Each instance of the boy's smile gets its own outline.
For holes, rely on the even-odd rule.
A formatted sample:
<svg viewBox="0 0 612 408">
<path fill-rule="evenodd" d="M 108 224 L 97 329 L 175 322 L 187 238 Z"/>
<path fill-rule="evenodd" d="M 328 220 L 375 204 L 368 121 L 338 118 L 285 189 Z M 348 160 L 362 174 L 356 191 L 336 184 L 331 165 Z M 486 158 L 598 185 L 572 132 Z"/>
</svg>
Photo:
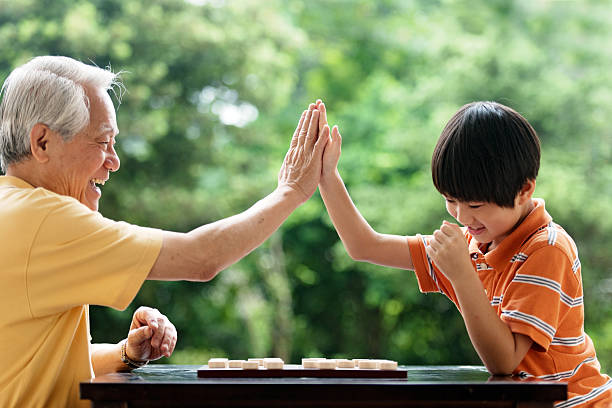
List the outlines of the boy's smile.
<svg viewBox="0 0 612 408">
<path fill-rule="evenodd" d="M 483 227 L 474 228 L 467 226 L 468 230 L 471 235 L 476 237 L 478 235 L 485 231 L 485 228 Z"/>
</svg>

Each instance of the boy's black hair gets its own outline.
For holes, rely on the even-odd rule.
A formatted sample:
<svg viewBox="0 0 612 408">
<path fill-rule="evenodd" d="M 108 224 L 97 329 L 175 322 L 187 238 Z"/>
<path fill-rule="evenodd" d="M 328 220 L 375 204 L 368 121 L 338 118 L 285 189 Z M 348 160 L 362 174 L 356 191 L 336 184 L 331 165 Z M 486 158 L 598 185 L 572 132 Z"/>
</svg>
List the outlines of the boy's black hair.
<svg viewBox="0 0 612 408">
<path fill-rule="evenodd" d="M 438 191 L 447 197 L 466 202 L 485 202 L 494 203 L 502 207 L 514 207 L 515 198 L 527 180 L 535 180 L 538 174 L 540 159 L 540 143 L 535 131 L 525 118 L 511 108 L 495 102 L 473 102 L 460 108 L 449 121 L 442 132 L 433 153 L 431 166 L 433 182 Z"/>
</svg>

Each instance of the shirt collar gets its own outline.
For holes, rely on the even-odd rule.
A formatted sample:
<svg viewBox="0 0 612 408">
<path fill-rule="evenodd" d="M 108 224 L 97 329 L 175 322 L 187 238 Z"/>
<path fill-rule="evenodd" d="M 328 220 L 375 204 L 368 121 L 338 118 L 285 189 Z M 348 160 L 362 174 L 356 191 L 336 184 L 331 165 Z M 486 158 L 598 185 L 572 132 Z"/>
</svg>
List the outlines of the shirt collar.
<svg viewBox="0 0 612 408">
<path fill-rule="evenodd" d="M 498 271 L 503 271 L 507 263 L 516 253 L 523 244 L 539 229 L 548 224 L 552 221 L 552 217 L 546 212 L 544 199 L 533 199 L 534 207 L 533 209 L 514 231 L 513 231 L 494 249 L 488 252 L 484 255 L 486 262 Z M 476 254 L 483 254 L 477 241 L 470 236 L 469 250 L 472 257 Z"/>
<path fill-rule="evenodd" d="M 34 188 L 34 187 L 22 179 L 12 176 L 8 176 L 4 175 L 6 176 L 0 176 L 0 187 L 9 187 L 26 188 L 30 188 L 30 189 Z"/>
</svg>

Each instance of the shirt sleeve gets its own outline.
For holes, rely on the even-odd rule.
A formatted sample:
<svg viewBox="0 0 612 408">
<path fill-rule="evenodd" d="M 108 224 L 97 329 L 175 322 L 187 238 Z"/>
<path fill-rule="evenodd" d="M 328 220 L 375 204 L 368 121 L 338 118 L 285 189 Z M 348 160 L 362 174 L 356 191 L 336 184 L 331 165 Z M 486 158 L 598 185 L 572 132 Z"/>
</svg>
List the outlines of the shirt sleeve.
<svg viewBox="0 0 612 408">
<path fill-rule="evenodd" d="M 37 317 L 59 312 L 79 305 L 90 304 L 107 306 L 122 310 L 126 308 L 135 296 L 152 267 L 159 254 L 162 242 L 162 231 L 110 220 L 91 210 L 75 200 L 65 199 L 49 212 L 42 222 L 33 241 L 26 271 L 28 298 L 33 316 Z"/>
<path fill-rule="evenodd" d="M 540 347 L 546 351 L 555 339 L 559 327 L 572 307 L 582 307 L 582 296 L 578 295 L 581 290 L 580 281 L 572 269 L 571 263 L 562 250 L 553 246 L 545 246 L 532 252 L 518 269 L 513 279 L 504 292 L 501 307 L 501 318 L 510 328 L 512 332 L 528 336 Z"/>
<path fill-rule="evenodd" d="M 439 292 L 443 293 L 453 301 L 457 305 L 456 297 L 451 283 L 438 269 L 426 253 L 426 249 L 432 236 L 417 235 L 407 237 L 410 253 L 418 283 L 420 291 L 424 293 L 433 292 Z"/>
</svg>

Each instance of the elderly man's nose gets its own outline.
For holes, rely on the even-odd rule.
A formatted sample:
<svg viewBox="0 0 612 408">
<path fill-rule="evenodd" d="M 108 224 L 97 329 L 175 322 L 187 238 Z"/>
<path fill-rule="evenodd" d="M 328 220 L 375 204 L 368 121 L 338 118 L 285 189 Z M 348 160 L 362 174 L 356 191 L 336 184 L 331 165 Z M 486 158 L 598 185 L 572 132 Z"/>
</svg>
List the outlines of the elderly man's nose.
<svg viewBox="0 0 612 408">
<path fill-rule="evenodd" d="M 112 153 L 108 155 L 105 161 L 105 167 L 109 169 L 109 170 L 113 172 L 117 171 L 120 167 L 120 160 L 117 154 L 113 149 Z"/>
</svg>

